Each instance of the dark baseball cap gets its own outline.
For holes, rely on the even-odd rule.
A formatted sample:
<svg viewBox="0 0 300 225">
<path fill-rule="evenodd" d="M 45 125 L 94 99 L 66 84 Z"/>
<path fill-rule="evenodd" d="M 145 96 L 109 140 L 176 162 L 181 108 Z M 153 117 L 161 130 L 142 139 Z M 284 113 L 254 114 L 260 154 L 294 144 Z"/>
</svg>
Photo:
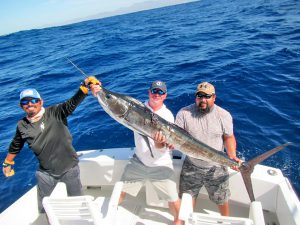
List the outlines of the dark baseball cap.
<svg viewBox="0 0 300 225">
<path fill-rule="evenodd" d="M 161 81 L 155 81 L 151 84 L 150 89 L 150 90 L 157 89 L 159 89 L 166 93 L 167 92 L 167 88 L 165 83 Z"/>
</svg>

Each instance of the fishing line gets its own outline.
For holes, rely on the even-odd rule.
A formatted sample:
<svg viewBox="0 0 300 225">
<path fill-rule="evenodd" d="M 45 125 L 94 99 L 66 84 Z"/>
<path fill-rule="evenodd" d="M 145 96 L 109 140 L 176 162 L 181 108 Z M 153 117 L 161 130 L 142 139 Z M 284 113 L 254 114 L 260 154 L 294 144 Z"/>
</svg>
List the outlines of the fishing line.
<svg viewBox="0 0 300 225">
<path fill-rule="evenodd" d="M 70 59 L 66 57 L 66 58 L 78 71 L 87 78 L 88 78 L 88 75 L 83 72 L 76 64 L 75 66 L 75 62 L 74 64 Z"/>
</svg>

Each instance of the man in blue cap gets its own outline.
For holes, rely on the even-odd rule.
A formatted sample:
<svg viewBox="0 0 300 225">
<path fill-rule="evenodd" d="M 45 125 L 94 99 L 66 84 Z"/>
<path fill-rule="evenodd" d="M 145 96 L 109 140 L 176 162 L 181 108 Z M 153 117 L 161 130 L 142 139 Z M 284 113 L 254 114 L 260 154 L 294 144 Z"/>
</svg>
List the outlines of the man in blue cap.
<svg viewBox="0 0 300 225">
<path fill-rule="evenodd" d="M 58 182 L 62 182 L 66 183 L 68 195 L 72 196 L 81 195 L 81 185 L 77 154 L 72 144 L 72 137 L 67 126 L 67 118 L 85 98 L 88 94 L 89 88 L 98 88 L 101 86 L 92 84 L 100 84 L 98 80 L 94 77 L 87 77 L 75 95 L 65 102 L 57 105 L 46 108 L 43 107 L 43 100 L 37 90 L 33 89 L 25 89 L 20 94 L 20 106 L 27 115 L 18 122 L 16 132 L 14 137 L 9 147 L 8 153 L 3 164 L 3 172 L 6 177 L 13 176 L 15 171 L 11 168 L 14 164 L 14 159 L 21 150 L 26 142 L 36 156 L 39 162 L 39 167 L 36 172 L 38 197 L 38 208 L 41 213 L 45 212 L 42 205 L 42 197 L 49 196 Z"/>
<path fill-rule="evenodd" d="M 157 141 L 142 135 L 134 131 L 134 139 L 136 148 L 135 153 L 125 168 L 124 172 L 121 179 L 124 183 L 123 190 L 120 197 L 119 203 L 122 203 L 127 193 L 133 196 L 136 196 L 146 181 L 150 181 L 160 199 L 168 201 L 168 206 L 174 217 L 174 225 L 180 225 L 183 223 L 178 219 L 180 203 L 176 187 L 175 174 L 170 149 L 165 144 L 161 144 L 159 140 Z M 149 100 L 144 103 L 154 113 L 160 116 L 170 122 L 174 123 L 174 117 L 171 111 L 165 106 L 164 101 L 167 96 L 167 88 L 165 83 L 161 81 L 154 81 L 148 90 Z M 155 134 L 157 137 L 159 134 Z"/>
</svg>

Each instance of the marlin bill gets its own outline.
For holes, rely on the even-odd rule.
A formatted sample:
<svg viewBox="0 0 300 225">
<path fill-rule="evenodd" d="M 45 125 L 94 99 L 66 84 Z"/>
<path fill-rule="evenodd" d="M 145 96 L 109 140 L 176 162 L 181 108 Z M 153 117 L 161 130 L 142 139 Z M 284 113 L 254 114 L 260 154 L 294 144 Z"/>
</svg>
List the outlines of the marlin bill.
<svg viewBox="0 0 300 225">
<path fill-rule="evenodd" d="M 112 92 L 102 87 L 101 91 L 97 93 L 97 98 L 100 104 L 107 113 L 114 119 L 128 128 L 140 134 L 152 138 L 153 133 L 160 131 L 165 136 L 167 141 L 175 146 L 176 149 L 189 156 L 196 158 L 205 158 L 209 160 L 229 167 L 238 166 L 241 173 L 251 202 L 255 201 L 250 174 L 253 172 L 254 166 L 290 144 L 290 142 L 279 146 L 264 153 L 249 161 L 244 162 L 240 165 L 235 161 L 229 158 L 226 153 L 217 150 L 196 139 L 183 129 L 176 125 L 167 121 L 154 113 L 142 103 L 132 97 Z"/>
</svg>

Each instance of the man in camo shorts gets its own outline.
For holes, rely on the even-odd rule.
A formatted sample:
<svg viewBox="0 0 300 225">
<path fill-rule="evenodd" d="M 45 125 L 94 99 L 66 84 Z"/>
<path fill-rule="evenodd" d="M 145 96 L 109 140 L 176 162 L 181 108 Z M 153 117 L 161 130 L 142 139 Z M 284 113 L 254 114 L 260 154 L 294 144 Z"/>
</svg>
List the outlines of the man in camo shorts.
<svg viewBox="0 0 300 225">
<path fill-rule="evenodd" d="M 236 140 L 234 136 L 232 118 L 230 113 L 215 104 L 216 96 L 215 89 L 213 85 L 207 82 L 203 82 L 197 86 L 195 103 L 181 109 L 177 114 L 175 123 L 187 131 L 188 133 L 202 142 L 220 151 L 224 151 L 225 147 L 228 157 L 240 163 L 240 159 L 236 157 Z M 180 177 L 179 194 L 181 197 L 183 193 L 188 193 L 192 195 L 193 199 L 193 207 L 195 207 L 196 199 L 201 188 L 204 185 L 208 193 L 210 200 L 217 204 L 217 205 L 222 216 L 229 216 L 229 207 L 228 200 L 230 196 L 228 168 L 203 158 L 204 159 L 198 159 L 186 156 L 182 169 Z"/>
</svg>

